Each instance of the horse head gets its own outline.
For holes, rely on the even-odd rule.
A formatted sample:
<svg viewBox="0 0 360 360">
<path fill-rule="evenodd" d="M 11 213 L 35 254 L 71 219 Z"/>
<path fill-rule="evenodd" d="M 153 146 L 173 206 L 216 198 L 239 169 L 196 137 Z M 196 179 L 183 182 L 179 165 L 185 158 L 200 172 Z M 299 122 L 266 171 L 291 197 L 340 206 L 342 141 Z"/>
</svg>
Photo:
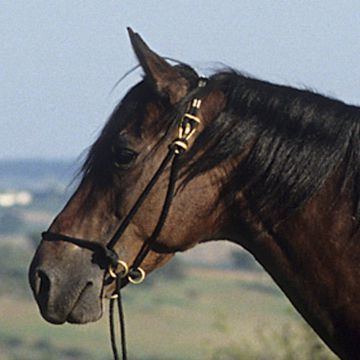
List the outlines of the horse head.
<svg viewBox="0 0 360 360">
<path fill-rule="evenodd" d="M 129 30 L 131 42 L 135 53 L 145 74 L 144 79 L 132 88 L 116 108 L 92 147 L 83 168 L 83 176 L 77 189 L 62 211 L 54 219 L 37 250 L 30 268 L 29 275 L 31 286 L 43 317 L 53 323 L 73 322 L 84 323 L 99 319 L 102 314 L 102 299 L 114 292 L 114 283 L 109 276 L 107 265 L 96 250 L 105 248 L 114 237 L 112 249 L 122 264 L 131 264 L 152 233 L 160 217 L 169 179 L 170 166 L 166 166 L 144 201 L 128 223 L 120 238 L 115 237 L 120 224 L 130 211 L 148 184 L 169 150 L 169 146 L 177 136 L 179 119 L 189 106 L 189 101 L 197 94 L 202 97 L 202 106 L 197 115 L 199 122 L 196 131 L 201 132 L 207 121 L 216 116 L 224 101 L 219 93 L 205 92 L 197 86 L 199 78 L 193 69 L 185 65 L 172 66 L 163 58 L 152 51 L 138 35 Z M 176 182 L 172 204 L 156 242 L 142 262 L 141 267 L 147 273 L 163 265 L 178 251 L 182 251 L 202 241 L 214 239 L 220 214 L 216 209 L 216 193 L 213 188 L 214 177 L 201 177 L 186 182 L 186 192 L 183 179 Z M 193 161 L 182 155 L 180 171 L 182 179 Z M 193 139 L 187 144 L 191 146 Z"/>
</svg>

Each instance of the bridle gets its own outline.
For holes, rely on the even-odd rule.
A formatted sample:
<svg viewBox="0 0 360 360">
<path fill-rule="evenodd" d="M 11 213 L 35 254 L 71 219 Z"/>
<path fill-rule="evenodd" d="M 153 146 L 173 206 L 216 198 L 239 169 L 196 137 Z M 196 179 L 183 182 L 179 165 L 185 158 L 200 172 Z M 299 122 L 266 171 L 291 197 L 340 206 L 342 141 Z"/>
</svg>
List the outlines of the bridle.
<svg viewBox="0 0 360 360">
<path fill-rule="evenodd" d="M 115 360 L 119 360 L 119 356 L 116 344 L 114 325 L 114 304 L 117 300 L 119 318 L 120 332 L 122 351 L 122 359 L 127 360 L 125 332 L 125 325 L 121 294 L 121 288 L 130 283 L 139 284 L 145 279 L 146 273 L 140 266 L 154 245 L 162 229 L 169 211 L 173 197 L 178 173 L 180 155 L 187 151 L 189 147 L 189 140 L 195 133 L 200 122 L 200 118 L 197 115 L 201 105 L 201 99 L 195 96 L 190 103 L 189 109 L 182 117 L 178 125 L 178 134 L 176 139 L 170 143 L 168 152 L 155 173 L 126 216 L 122 221 L 107 245 L 98 242 L 69 236 L 48 231 L 42 233 L 42 239 L 48 241 L 62 241 L 69 242 L 83 248 L 91 250 L 104 261 L 107 267 L 107 271 L 111 278 L 115 280 L 115 290 L 113 294 L 110 298 L 109 315 L 111 344 Z M 130 266 L 124 261 L 119 258 L 114 248 L 133 218 L 160 177 L 170 163 L 170 172 L 166 195 L 158 221 L 151 235 L 148 240 L 144 242 L 139 252 Z M 207 79 L 200 77 L 198 81 L 197 88 L 204 88 L 207 83 Z"/>
</svg>

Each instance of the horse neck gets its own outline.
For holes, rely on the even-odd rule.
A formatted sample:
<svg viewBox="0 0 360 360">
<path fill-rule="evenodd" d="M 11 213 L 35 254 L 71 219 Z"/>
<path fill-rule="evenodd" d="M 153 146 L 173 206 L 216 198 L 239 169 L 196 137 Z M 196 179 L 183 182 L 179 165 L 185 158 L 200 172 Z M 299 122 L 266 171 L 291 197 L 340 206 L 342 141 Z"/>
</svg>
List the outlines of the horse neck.
<svg viewBox="0 0 360 360">
<path fill-rule="evenodd" d="M 258 216 L 245 207 L 246 199 L 240 196 L 239 203 L 241 222 L 238 218 L 234 228 L 238 234 L 246 234 L 237 238 L 232 232 L 231 237 L 251 252 L 270 274 L 298 310 L 329 346 L 338 354 L 344 358 L 357 358 L 357 343 L 360 338 L 360 332 L 358 328 L 360 321 L 360 305 L 355 306 L 360 298 L 360 286 L 358 282 L 358 275 L 360 271 L 360 252 L 356 242 L 360 240 L 356 232 L 357 227 L 352 212 L 352 206 L 351 195 L 345 191 L 339 196 L 337 174 L 328 179 L 320 191 L 308 201 L 303 208 L 281 223 L 276 226 L 270 227 L 265 225 Z"/>
</svg>

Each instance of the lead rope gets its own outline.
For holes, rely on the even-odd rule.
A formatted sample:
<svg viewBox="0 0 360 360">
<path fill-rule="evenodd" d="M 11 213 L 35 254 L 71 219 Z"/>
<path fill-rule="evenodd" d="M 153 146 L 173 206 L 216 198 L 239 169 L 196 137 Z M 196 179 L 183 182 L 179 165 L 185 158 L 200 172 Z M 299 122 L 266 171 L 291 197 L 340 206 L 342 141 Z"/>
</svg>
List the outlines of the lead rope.
<svg viewBox="0 0 360 360">
<path fill-rule="evenodd" d="M 110 299 L 109 310 L 110 335 L 111 344 L 114 360 L 119 360 L 119 354 L 117 349 L 115 333 L 114 314 L 114 304 L 117 299 L 118 307 L 118 312 L 120 332 L 120 339 L 122 354 L 122 359 L 127 360 L 126 336 L 125 333 L 125 324 L 124 313 L 121 294 L 121 284 L 118 282 L 121 282 L 121 278 L 119 276 L 116 280 L 117 284 L 116 285 L 116 293 L 117 297 L 115 300 L 114 298 Z"/>
</svg>

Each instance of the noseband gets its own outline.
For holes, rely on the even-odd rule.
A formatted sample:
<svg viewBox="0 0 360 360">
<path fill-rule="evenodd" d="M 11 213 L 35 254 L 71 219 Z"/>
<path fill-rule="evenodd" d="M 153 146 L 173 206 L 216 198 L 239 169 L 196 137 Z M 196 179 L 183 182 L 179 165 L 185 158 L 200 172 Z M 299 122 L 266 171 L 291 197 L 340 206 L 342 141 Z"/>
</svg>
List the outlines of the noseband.
<svg viewBox="0 0 360 360">
<path fill-rule="evenodd" d="M 194 97 L 190 104 L 189 110 L 184 114 L 179 123 L 178 128 L 178 136 L 169 146 L 168 152 L 157 170 L 129 212 L 120 224 L 110 241 L 105 245 L 99 242 L 83 239 L 73 237 L 48 231 L 42 233 L 42 239 L 48 241 L 62 241 L 69 242 L 83 248 L 91 250 L 105 262 L 110 279 L 115 280 L 116 287 L 114 292 L 110 299 L 110 305 L 109 310 L 111 343 L 114 357 L 115 360 L 119 359 L 115 338 L 114 323 L 114 303 L 117 299 L 118 308 L 122 350 L 122 359 L 127 360 L 124 319 L 120 289 L 129 283 L 139 284 L 144 280 L 146 273 L 140 266 L 154 245 L 163 227 L 170 208 L 174 193 L 175 185 L 178 173 L 179 161 L 179 156 L 188 150 L 190 138 L 195 134 L 197 128 L 200 123 L 200 119 L 197 115 L 201 105 L 201 99 Z M 124 261 L 120 259 L 114 248 L 135 215 L 154 186 L 157 182 L 161 175 L 169 164 L 171 164 L 168 186 L 162 209 L 157 223 L 150 237 L 143 244 L 139 252 L 130 266 Z M 207 81 L 205 78 L 199 78 L 198 84 L 198 88 L 205 88 Z"/>
</svg>

